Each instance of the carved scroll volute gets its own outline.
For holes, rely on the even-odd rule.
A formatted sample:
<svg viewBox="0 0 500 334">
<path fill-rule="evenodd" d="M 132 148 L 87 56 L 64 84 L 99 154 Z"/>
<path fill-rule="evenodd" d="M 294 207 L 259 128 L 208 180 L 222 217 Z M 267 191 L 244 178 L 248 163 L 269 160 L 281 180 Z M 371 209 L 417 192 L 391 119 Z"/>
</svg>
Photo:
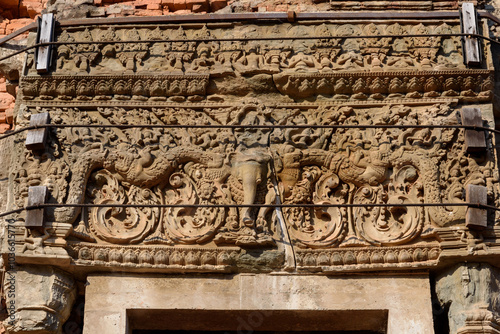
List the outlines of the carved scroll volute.
<svg viewBox="0 0 500 334">
<path fill-rule="evenodd" d="M 178 243 L 187 244 L 208 242 L 225 222 L 226 218 L 226 209 L 219 207 L 209 207 L 189 208 L 170 208 L 166 210 L 165 217 L 165 228 L 169 238 Z M 187 168 L 191 175 L 191 177 L 185 173 L 180 172 L 172 174 L 169 179 L 170 188 L 166 193 L 166 202 L 173 205 L 182 204 L 196 204 L 207 205 L 228 204 L 227 192 L 220 190 L 220 180 L 214 179 L 213 175 L 220 177 L 223 172 L 210 171 L 197 164 L 192 165 Z"/>
<path fill-rule="evenodd" d="M 346 214 L 345 209 L 340 209 L 335 207 L 306 208 L 302 207 L 284 208 L 284 216 L 289 228 L 291 236 L 301 247 L 320 248 L 333 246 L 337 244 L 342 240 L 345 231 L 344 227 Z M 311 203 L 323 205 L 345 203 L 344 193 L 342 187 L 338 187 L 340 180 L 336 174 L 330 173 L 321 176 L 322 173 L 319 167 L 304 167 L 301 180 L 291 187 L 289 196 L 285 198 L 284 204 L 311 204 Z"/>
<path fill-rule="evenodd" d="M 418 204 L 421 200 L 421 196 L 422 186 L 418 180 L 419 176 L 415 167 L 407 165 L 394 172 L 394 183 L 389 183 L 386 187 L 380 185 L 376 187 L 370 186 L 364 186 L 359 188 L 354 195 L 354 199 L 355 203 L 366 204 L 373 204 L 378 203 L 391 205 L 386 207 L 362 207 L 354 209 L 354 219 L 356 230 L 361 237 L 373 244 L 380 245 L 395 245 L 405 243 L 411 240 L 420 234 L 423 224 L 423 214 L 422 208 L 405 206 L 408 204 Z"/>
<path fill-rule="evenodd" d="M 140 208 L 96 207 L 90 210 L 90 219 L 89 223 L 90 229 L 97 239 L 113 243 L 123 244 L 130 243 L 137 243 L 141 241 L 149 234 L 153 231 L 158 222 L 160 214 L 159 209 L 155 208 Z M 130 203 L 139 204 L 148 204 L 159 205 L 160 201 L 157 194 L 149 189 L 143 189 L 133 185 L 121 185 L 115 177 L 108 170 L 100 170 L 92 176 L 92 182 L 97 185 L 96 189 L 91 192 L 94 199 L 93 204 L 117 205 Z"/>
</svg>

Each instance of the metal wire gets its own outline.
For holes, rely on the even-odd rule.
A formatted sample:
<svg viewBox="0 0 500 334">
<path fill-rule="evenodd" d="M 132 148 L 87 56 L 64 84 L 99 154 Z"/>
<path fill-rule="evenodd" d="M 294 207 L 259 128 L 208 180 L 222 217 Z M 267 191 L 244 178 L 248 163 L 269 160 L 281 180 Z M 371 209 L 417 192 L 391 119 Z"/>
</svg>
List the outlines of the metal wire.
<svg viewBox="0 0 500 334">
<path fill-rule="evenodd" d="M 213 42 L 250 41 L 263 41 L 280 40 L 284 41 L 289 40 L 309 40 L 356 39 L 389 38 L 406 38 L 410 37 L 415 38 L 444 37 L 457 37 L 480 38 L 500 45 L 500 42 L 485 36 L 479 34 L 461 33 L 456 33 L 454 34 L 415 34 L 399 35 L 395 34 L 383 35 L 365 35 L 355 36 L 351 35 L 345 36 L 313 36 L 291 37 L 266 37 L 244 38 L 216 38 L 194 39 L 165 39 L 144 41 L 144 40 L 105 41 L 90 41 L 58 42 L 50 42 L 38 43 L 8 55 L 0 58 L 0 62 L 11 57 L 38 47 L 46 46 L 73 45 L 109 44 L 117 44 L 138 43 L 142 44 L 146 43 L 178 43 L 201 42 Z"/>
<path fill-rule="evenodd" d="M 273 208 L 279 207 L 284 208 L 300 207 L 305 208 L 328 208 L 335 207 L 339 208 L 374 207 L 440 207 L 444 206 L 453 207 L 464 206 L 481 209 L 500 210 L 494 206 L 476 203 L 427 203 L 385 204 L 212 204 L 208 205 L 200 204 L 153 205 L 149 204 L 70 204 L 48 203 L 29 206 L 0 213 L 0 218 L 24 211 L 54 207 L 59 208 L 65 207 L 98 208 L 112 207 L 121 208 L 211 208 L 260 208 L 264 207 Z M 249 38 L 169 39 L 145 41 L 130 40 L 120 41 L 90 41 L 68 42 L 52 42 L 38 43 L 1 58 L 2 61 L 35 48 L 44 46 L 105 44 L 148 43 L 169 43 L 212 42 L 250 41 L 291 40 L 325 40 L 342 39 L 403 38 L 458 37 L 479 38 L 500 45 L 500 42 L 482 35 L 476 34 L 461 33 L 459 34 L 415 34 L 399 35 L 393 34 L 389 35 L 343 36 L 314 36 L 292 37 L 267 37 Z M 25 131 L 46 128 L 64 128 L 68 127 L 81 128 L 119 128 L 123 129 L 132 128 L 227 128 L 232 129 L 245 128 L 263 129 L 286 128 L 327 128 L 331 129 L 346 128 L 427 128 L 455 128 L 500 133 L 500 130 L 479 126 L 449 125 L 176 125 L 160 125 L 156 124 L 144 125 L 108 125 L 92 124 L 87 125 L 81 124 L 47 124 L 43 125 L 30 126 L 10 132 L 0 137 L 1 140 Z"/>
<path fill-rule="evenodd" d="M 71 204 L 47 203 L 45 204 L 32 205 L 0 213 L 0 217 L 6 216 L 24 211 L 55 207 L 56 208 L 70 207 L 87 208 L 278 208 L 330 208 L 355 208 L 378 207 L 462 207 L 466 206 L 471 208 L 488 209 L 500 211 L 500 208 L 490 205 L 475 203 L 418 203 L 396 204 L 389 204 L 385 203 L 379 204 L 296 204 L 171 204 L 84 204 Z"/>
<path fill-rule="evenodd" d="M 44 125 L 35 125 L 12 131 L 0 136 L 0 141 L 9 137 L 26 131 L 47 128 L 117 128 L 121 129 L 138 128 L 187 128 L 216 129 L 276 129 L 306 129 L 310 128 L 333 129 L 366 129 L 370 128 L 381 129 L 389 129 L 393 128 L 404 129 L 410 128 L 421 129 L 430 129 L 439 128 L 444 129 L 448 128 L 453 129 L 463 129 L 479 131 L 486 131 L 500 134 L 500 130 L 495 129 L 482 126 L 456 125 L 196 125 L 174 124 L 162 125 L 164 124 L 138 124 L 134 125 L 114 124 L 46 124 Z"/>
</svg>

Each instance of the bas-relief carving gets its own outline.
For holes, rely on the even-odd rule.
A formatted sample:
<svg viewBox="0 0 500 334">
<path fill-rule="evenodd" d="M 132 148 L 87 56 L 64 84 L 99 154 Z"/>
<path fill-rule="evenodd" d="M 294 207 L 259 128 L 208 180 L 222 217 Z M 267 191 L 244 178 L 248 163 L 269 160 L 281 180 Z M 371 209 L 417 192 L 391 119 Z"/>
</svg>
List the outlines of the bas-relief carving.
<svg viewBox="0 0 500 334">
<path fill-rule="evenodd" d="M 159 129 L 64 128 L 51 131 L 51 147 L 41 157 L 29 153 L 19 154 L 18 168 L 13 175 L 18 207 L 25 205 L 27 185 L 48 184 L 51 190 L 51 202 L 102 204 L 274 204 L 279 199 L 284 204 L 354 204 L 388 203 L 390 207 L 338 208 L 282 208 L 283 217 L 297 254 L 299 268 L 334 272 L 350 266 L 369 269 L 381 266 L 417 267 L 435 265 L 440 253 L 437 231 L 450 226 L 462 226 L 465 218 L 465 207 L 405 207 L 406 203 L 464 203 L 464 187 L 468 184 L 484 185 L 488 187 L 491 204 L 496 202 L 498 176 L 493 171 L 493 154 L 489 149 L 484 157 L 467 155 L 463 150 L 463 129 L 346 129 L 302 128 L 271 129 L 246 127 L 234 129 L 167 128 Z M 226 271 L 231 260 L 211 262 L 203 258 L 218 259 L 206 247 L 221 251 L 232 245 L 243 247 L 274 247 L 279 238 L 276 211 L 268 208 L 180 208 L 61 208 L 48 210 L 48 219 L 60 225 L 42 235 L 21 235 L 23 255 L 49 253 L 56 247 L 66 247 L 79 264 L 114 263 L 123 266 L 146 266 L 186 270 L 188 263 L 198 268 Z M 456 110 L 446 104 L 412 107 L 401 105 L 388 105 L 381 108 L 323 105 L 316 107 L 265 105 L 256 100 L 244 100 L 241 105 L 192 107 L 181 104 L 174 108 L 129 108 L 107 107 L 90 110 L 74 108 L 43 108 L 56 124 L 121 124 L 276 125 L 386 125 L 457 124 Z M 47 243 L 48 234 L 54 241 L 57 230 L 59 242 Z M 226 259 L 235 258 L 227 252 Z M 37 111 L 28 109 L 26 115 Z"/>
<path fill-rule="evenodd" d="M 40 333 L 61 334 L 63 325 L 70 315 L 71 309 L 76 297 L 76 289 L 73 277 L 62 271 L 49 266 L 24 266 L 6 276 L 4 284 L 6 289 L 10 289 L 16 293 L 5 294 L 7 305 L 15 305 L 15 313 L 2 323 L 8 333 Z M 14 281 L 6 279 L 11 276 L 15 278 Z M 11 284 L 16 284 L 12 290 Z"/>
<path fill-rule="evenodd" d="M 343 100 L 378 100 L 399 98 L 446 97 L 458 97 L 464 100 L 487 100 L 491 98 L 492 80 L 490 70 L 468 70 L 464 68 L 459 37 L 404 37 L 410 34 L 424 35 L 461 33 L 457 22 L 437 22 L 427 21 L 419 24 L 398 23 L 390 24 L 357 23 L 353 24 L 321 23 L 314 24 L 248 25 L 225 28 L 190 26 L 173 27 L 169 26 L 122 28 L 113 27 L 78 30 L 62 30 L 57 37 L 58 42 L 69 42 L 58 47 L 56 65 L 49 78 L 37 76 L 32 62 L 27 63 L 27 74 L 21 85 L 24 99 L 47 100 L 120 100 L 183 101 L 186 97 L 190 101 L 203 100 L 207 94 L 215 99 L 263 92 L 261 86 L 269 86 L 264 91 L 298 100 L 320 96 Z M 139 41 L 143 43 L 105 44 L 70 44 L 74 42 L 125 41 Z M 297 38 L 293 40 L 252 41 L 263 36 Z M 379 36 L 395 35 L 399 37 L 353 38 L 333 38 L 337 36 Z M 216 41 L 225 38 L 249 39 L 241 41 Z M 168 39 L 180 42 L 154 42 Z M 319 39 L 306 39 L 315 35 Z"/>
<path fill-rule="evenodd" d="M 238 75 L 272 74 L 280 72 L 324 72 L 360 69 L 372 70 L 383 69 L 389 70 L 412 69 L 420 70 L 463 69 L 459 37 L 404 37 L 410 34 L 419 35 L 460 33 L 460 26 L 455 22 L 446 23 L 429 21 L 417 25 L 404 23 L 386 24 L 361 23 L 347 24 L 320 23 L 314 24 L 249 25 L 226 28 L 183 26 L 179 27 L 159 26 L 155 27 L 119 28 L 111 27 L 69 31 L 64 29 L 58 36 L 58 42 L 69 42 L 58 50 L 58 65 L 54 73 L 68 73 L 76 70 L 91 73 L 121 71 L 143 72 L 152 71 L 171 72 L 175 74 L 198 72 L 220 75 Z M 112 41 L 141 41 L 143 43 L 71 45 L 71 42 Z M 397 35 L 393 37 L 347 39 L 333 36 L 368 36 Z M 278 39 L 260 42 L 250 40 L 263 36 Z M 247 41 L 216 41 L 228 38 L 250 39 Z M 295 37 L 295 40 L 279 40 L 280 37 Z M 299 39 L 315 35 L 320 39 Z M 162 42 L 169 39 L 181 42 Z"/>
<path fill-rule="evenodd" d="M 214 207 L 47 209 L 49 230 L 38 231 L 17 230 L 22 256 L 68 253 L 79 264 L 190 270 L 228 271 L 240 248 L 274 248 L 280 241 L 279 218 L 283 221 L 294 246 L 298 268 L 328 272 L 385 268 L 418 268 L 436 265 L 444 244 L 450 241 L 483 249 L 484 239 L 449 234 L 448 226 L 462 228 L 466 207 L 409 207 L 404 204 L 429 203 L 464 203 L 464 187 L 468 184 L 488 186 L 490 203 L 496 203 L 498 177 L 491 149 L 482 157 L 463 153 L 463 129 L 395 129 L 258 128 L 182 128 L 158 129 L 63 128 L 51 131 L 50 148 L 40 156 L 26 152 L 18 145 L 18 166 L 12 178 L 18 208 L 26 204 L 27 186 L 46 184 L 51 191 L 50 202 L 77 204 L 200 204 Z M 230 29 L 204 25 L 78 29 L 60 31 L 58 41 L 138 40 L 146 43 L 67 45 L 58 47 L 56 67 L 49 76 L 37 76 L 29 62 L 22 83 L 22 99 L 32 106 L 21 111 L 19 125 L 25 124 L 31 112 L 49 112 L 55 124 L 278 125 L 393 125 L 458 124 L 455 110 L 444 100 L 486 101 L 491 98 L 492 78 L 490 69 L 464 69 L 458 37 L 383 37 L 360 39 L 330 38 L 336 36 L 428 34 L 448 34 L 460 31 L 457 22 L 425 22 L 417 24 L 341 24 L 331 23 L 234 26 Z M 367 207 L 291 208 L 222 208 L 215 205 L 274 204 L 367 204 Z M 299 39 L 257 42 L 250 39 L 264 36 L 294 37 Z M 244 37 L 250 41 L 217 41 L 217 38 Z M 385 208 L 368 206 L 377 202 L 391 205 Z M 409 106 L 417 99 L 422 106 Z M 179 41 L 152 43 L 167 39 Z M 300 39 L 314 35 L 319 39 Z M 441 104 L 431 104 L 438 97 Z M 75 107 L 57 108 L 62 104 Z"/>
</svg>

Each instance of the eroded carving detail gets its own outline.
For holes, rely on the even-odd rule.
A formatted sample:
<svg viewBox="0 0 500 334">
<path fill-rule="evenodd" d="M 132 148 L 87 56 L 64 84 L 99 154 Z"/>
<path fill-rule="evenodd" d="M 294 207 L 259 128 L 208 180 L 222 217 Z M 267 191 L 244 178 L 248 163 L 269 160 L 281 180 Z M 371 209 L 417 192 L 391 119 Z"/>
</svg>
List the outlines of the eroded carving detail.
<svg viewBox="0 0 500 334">
<path fill-rule="evenodd" d="M 58 234 L 88 242 L 119 244 L 207 245 L 213 243 L 221 247 L 232 244 L 244 247 L 273 247 L 276 239 L 276 212 L 268 208 L 188 207 L 192 204 L 210 205 L 227 204 L 275 204 L 278 194 L 283 204 L 333 204 L 328 208 L 289 207 L 281 209 L 292 240 L 297 247 L 320 249 L 336 247 L 393 247 L 432 238 L 432 229 L 464 223 L 466 207 L 407 207 L 406 204 L 452 202 L 464 204 L 463 189 L 467 184 L 486 185 L 492 201 L 497 201 L 494 190 L 498 181 L 494 175 L 483 173 L 491 169 L 491 160 L 463 154 L 463 131 L 456 129 L 393 128 L 389 129 L 315 128 L 314 125 L 384 125 L 457 124 L 455 112 L 449 105 L 443 104 L 412 108 L 402 105 L 389 105 L 382 108 L 374 108 L 327 105 L 305 108 L 266 106 L 255 100 L 245 100 L 241 106 L 218 106 L 141 109 L 101 108 L 95 111 L 82 111 L 74 108 L 50 110 L 56 123 L 68 123 L 72 119 L 82 123 L 127 124 L 129 119 L 140 120 L 140 124 L 242 125 L 242 128 L 226 129 L 183 128 L 125 129 L 59 129 L 56 134 L 60 141 L 58 166 L 72 166 L 72 173 L 61 180 L 61 192 L 53 192 L 58 202 L 108 204 L 187 205 L 173 208 L 94 208 L 82 211 L 78 208 L 60 208 L 51 213 L 60 226 Z M 22 206 L 28 176 L 36 174 L 16 173 L 17 191 Z M 50 175 L 53 163 L 40 166 L 29 153 L 22 163 Z M 26 235 L 26 254 L 43 251 L 33 248 L 35 236 Z M 256 125 L 307 125 L 307 128 L 251 128 Z M 369 204 L 365 207 L 334 207 L 343 204 Z M 372 207 L 377 203 L 388 204 L 388 207 Z M 62 225 L 73 227 L 63 233 Z"/>
<path fill-rule="evenodd" d="M 328 22 L 301 24 L 225 26 L 145 26 L 63 30 L 57 39 L 69 43 L 58 48 L 56 68 L 49 75 L 38 76 L 29 62 L 21 87 L 23 100 L 28 106 L 19 112 L 18 127 L 27 126 L 29 114 L 48 111 L 54 124 L 173 125 L 168 128 L 60 128 L 51 130 L 49 148 L 42 154 L 24 152 L 19 138 L 17 167 L 11 176 L 17 208 L 26 205 L 28 185 L 48 185 L 53 203 L 116 205 L 139 204 L 147 207 L 48 208 L 46 229 L 37 231 L 16 230 L 23 259 L 39 256 L 71 256 L 77 265 L 205 271 L 233 271 L 227 259 L 232 249 L 280 247 L 279 236 L 287 228 L 300 268 L 308 271 L 373 270 L 380 268 L 419 268 L 435 266 L 446 242 L 450 240 L 478 252 L 490 251 L 479 237 L 446 234 L 448 227 L 463 228 L 466 206 L 430 207 L 407 206 L 422 203 L 464 203 L 464 189 L 469 183 L 488 187 L 489 203 L 499 204 L 494 154 L 490 147 L 482 157 L 464 153 L 463 130 L 448 128 L 413 128 L 408 125 L 458 125 L 454 101 L 478 102 L 491 100 L 493 81 L 491 69 L 464 69 L 459 38 L 451 36 L 407 37 L 413 34 L 458 34 L 458 22 L 424 21 L 418 24 L 405 22 L 385 24 Z M 73 45 L 75 41 L 132 40 L 146 43 Z M 369 128 L 324 128 L 316 126 L 361 125 Z M 278 210 L 264 206 L 277 203 L 293 206 Z M 251 39 L 264 36 L 279 38 L 258 43 Z M 293 205 L 332 205 L 328 207 L 302 207 Z M 370 127 L 388 125 L 402 126 L 397 128 Z M 231 37 L 241 38 L 235 41 L 217 40 Z M 342 38 L 367 35 L 375 38 Z M 232 128 L 217 128 L 222 125 L 243 126 Z M 154 207 L 167 204 L 177 206 L 168 208 Z M 216 205 L 238 205 L 242 207 L 220 207 Z M 26 218 L 21 213 L 17 225 Z"/>
</svg>

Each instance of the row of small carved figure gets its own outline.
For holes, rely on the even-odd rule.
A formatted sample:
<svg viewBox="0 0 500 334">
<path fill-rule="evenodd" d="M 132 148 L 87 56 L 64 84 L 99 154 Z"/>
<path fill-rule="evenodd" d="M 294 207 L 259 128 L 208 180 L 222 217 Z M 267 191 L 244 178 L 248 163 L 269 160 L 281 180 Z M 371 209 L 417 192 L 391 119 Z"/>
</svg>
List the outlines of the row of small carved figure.
<svg viewBox="0 0 500 334">
<path fill-rule="evenodd" d="M 170 28 L 157 26 L 153 29 L 149 26 L 135 28 L 117 28 L 110 26 L 106 29 L 88 29 L 71 32 L 63 30 L 56 41 L 61 42 L 124 41 L 186 40 L 199 41 L 210 39 L 219 40 L 233 37 L 241 39 L 249 39 L 267 36 L 277 39 L 281 37 L 294 37 L 317 36 L 318 39 L 339 36 L 393 35 L 394 37 L 361 41 L 367 44 L 378 44 L 382 40 L 388 43 L 394 38 L 405 38 L 420 43 L 417 45 L 429 45 L 435 43 L 438 37 L 404 37 L 409 34 L 425 35 L 434 34 L 449 34 L 460 31 L 458 24 L 452 25 L 440 22 L 432 24 L 412 24 L 402 25 L 398 23 L 388 25 L 379 23 L 359 24 L 330 24 L 304 25 L 300 24 L 264 25 L 239 25 L 225 29 L 209 29 L 206 24 L 202 28 L 184 29 L 182 25 L 177 28 Z"/>
<path fill-rule="evenodd" d="M 406 75 L 395 77 L 362 77 L 348 76 L 344 77 L 318 76 L 311 77 L 303 76 L 284 76 L 275 80 L 278 89 L 283 93 L 291 95 L 306 96 L 313 94 L 389 94 L 408 93 L 417 96 L 421 93 L 437 93 L 441 91 L 447 96 L 460 95 L 461 90 L 466 95 L 474 96 L 481 92 L 490 91 L 492 87 L 492 81 L 490 75 L 465 76 L 455 76 L 447 78 L 443 75 L 426 77 Z M 124 100 L 131 99 L 140 99 L 165 100 L 169 96 L 181 96 L 204 95 L 208 84 L 208 78 L 188 77 L 182 79 L 142 80 L 132 80 L 108 79 L 104 80 L 86 79 L 63 80 L 59 79 L 45 80 L 23 80 L 22 89 L 25 99 L 32 99 L 37 97 L 41 99 L 50 100 L 57 97 L 63 100 L 69 100 L 75 98 L 85 100 L 95 99 L 99 100 L 115 98 Z M 433 96 L 437 94 L 427 94 Z"/>
<path fill-rule="evenodd" d="M 356 265 L 383 264 L 411 263 L 412 262 L 423 262 L 431 260 L 435 260 L 439 257 L 440 251 L 438 247 L 432 248 L 414 248 L 416 249 L 406 248 L 402 249 L 372 250 L 351 251 L 351 250 L 331 252 L 304 252 L 298 251 L 296 257 L 298 266 L 307 267 L 330 266 Z"/>
<path fill-rule="evenodd" d="M 118 265 L 123 266 L 146 267 L 186 267 L 186 269 L 198 267 L 217 269 L 222 269 L 231 264 L 235 255 L 233 250 L 200 250 L 179 250 L 145 249 L 107 248 L 82 247 L 78 246 L 70 249 L 69 253 L 78 263 L 101 264 L 107 266 L 114 266 Z"/>
<path fill-rule="evenodd" d="M 421 92 L 432 97 L 439 96 L 442 91 L 444 96 L 468 95 L 474 96 L 481 92 L 490 91 L 492 88 L 492 82 L 490 76 L 456 76 L 447 78 L 443 75 L 439 76 L 419 77 L 415 76 L 387 77 L 377 77 L 373 78 L 367 77 L 357 78 L 353 77 L 343 78 L 326 77 L 320 78 L 309 78 L 300 76 L 292 76 L 282 79 L 275 80 L 279 90 L 286 94 L 290 94 L 294 93 L 304 97 L 314 94 L 393 94 L 409 93 L 409 97 L 422 97 Z"/>
<path fill-rule="evenodd" d="M 463 67 L 458 37 L 449 37 L 427 36 L 431 33 L 448 34 L 458 31 L 458 27 L 445 24 L 438 26 L 402 26 L 398 24 L 388 26 L 371 24 L 363 26 L 351 25 L 332 26 L 324 24 L 316 26 L 295 26 L 281 32 L 275 31 L 267 31 L 269 27 L 255 26 L 254 31 L 238 32 L 237 29 L 222 31 L 204 28 L 190 31 L 191 39 L 181 27 L 177 30 L 149 29 L 129 29 L 87 30 L 71 33 L 64 30 L 58 38 L 58 42 L 67 42 L 57 48 L 57 71 L 66 72 L 87 72 L 97 65 L 96 72 L 108 71 L 120 64 L 130 73 L 139 70 L 187 72 L 210 72 L 215 75 L 224 76 L 236 71 L 242 74 L 277 73 L 282 69 L 302 71 L 307 70 L 331 70 L 359 68 L 380 68 L 385 65 L 393 68 L 422 67 L 432 68 L 436 61 L 442 66 L 456 68 Z M 26 63 L 30 73 L 36 73 L 34 55 L 30 54 Z M 216 41 L 239 35 L 248 41 Z M 128 43 L 93 44 L 93 41 L 132 41 Z M 374 36 L 374 38 L 347 39 L 333 36 L 362 36 Z M 263 41 L 252 41 L 252 38 L 262 38 L 262 36 L 272 36 L 275 40 Z M 153 43 L 155 41 L 168 39 L 182 41 Z M 427 37 L 405 37 L 409 34 L 425 35 Z M 280 37 L 297 38 L 296 40 L 276 40 Z M 317 39 L 300 39 L 305 36 L 317 36 Z M 381 35 L 392 35 L 396 37 L 377 37 Z M 74 45 L 73 42 L 90 43 Z M 112 60 L 113 66 L 109 66 L 108 60 Z M 135 40 L 149 43 L 134 43 Z M 443 47 L 443 54 L 437 55 Z"/>
<path fill-rule="evenodd" d="M 99 80 L 86 79 L 60 80 L 24 80 L 22 86 L 22 90 L 25 99 L 31 99 L 39 96 L 40 98 L 49 100 L 58 97 L 61 99 L 72 99 L 77 96 L 80 99 L 102 99 L 109 98 L 113 95 L 118 99 L 130 99 L 131 97 L 154 98 L 161 98 L 165 96 L 190 95 L 205 94 L 205 90 L 208 83 L 208 78 L 202 77 L 191 77 L 187 76 L 179 79 L 147 80 L 117 80 L 113 79 Z"/>
</svg>

